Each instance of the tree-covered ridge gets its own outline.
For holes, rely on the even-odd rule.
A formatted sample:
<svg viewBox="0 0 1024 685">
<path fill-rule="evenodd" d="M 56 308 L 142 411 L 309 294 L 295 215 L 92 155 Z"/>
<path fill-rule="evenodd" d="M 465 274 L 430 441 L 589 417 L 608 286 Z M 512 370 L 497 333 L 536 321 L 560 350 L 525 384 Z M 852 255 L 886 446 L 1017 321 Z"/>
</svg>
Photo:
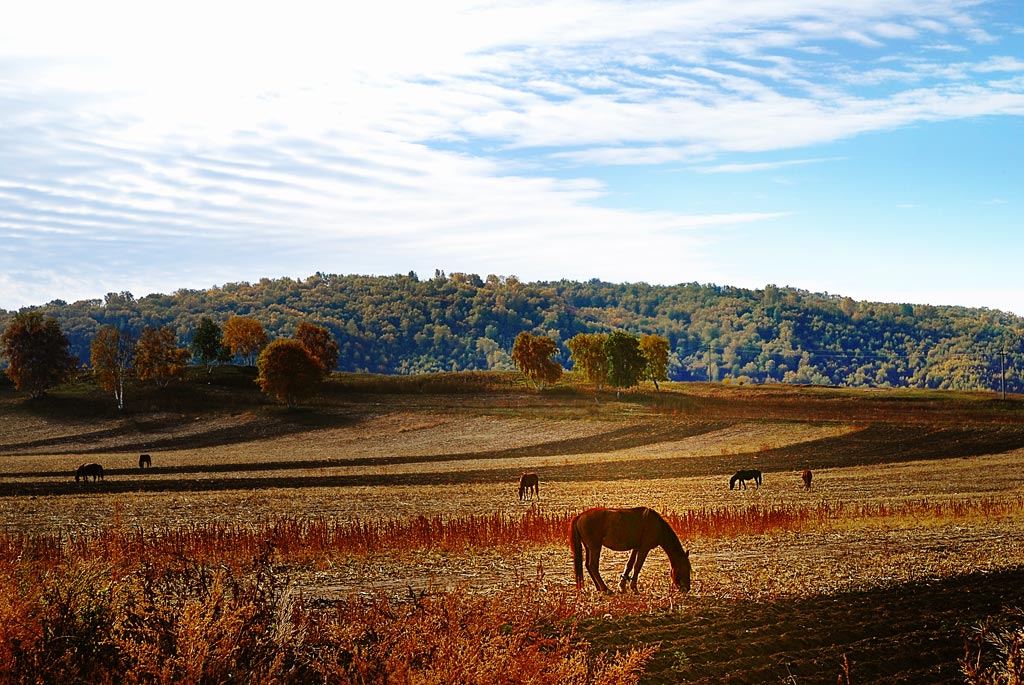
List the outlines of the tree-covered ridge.
<svg viewBox="0 0 1024 685">
<path fill-rule="evenodd" d="M 439 272 L 424 280 L 413 274 L 381 277 L 317 274 L 304 280 L 283 278 L 135 298 L 130 293 L 110 294 L 103 300 L 49 303 L 39 310 L 56 318 L 71 342 L 72 353 L 87 361 L 90 341 L 102 325 L 113 325 L 137 334 L 146 326 L 168 325 L 185 345 L 191 340 L 202 315 L 223 323 L 232 315 L 250 316 L 264 325 L 271 339 L 293 336 L 302 321 L 326 327 L 339 343 L 339 370 L 405 374 L 454 370 L 513 369 L 510 352 L 520 331 L 552 337 L 559 345 L 561 363 L 570 366 L 565 342 L 577 334 L 625 330 L 636 335 L 657 334 L 669 340 L 671 380 L 813 383 L 856 386 L 898 386 L 1000 389 L 1001 363 L 1005 364 L 1006 390 L 1024 391 L 1020 355 L 1024 319 L 998 311 L 949 306 L 874 303 L 770 285 L 758 290 L 692 283 L 670 286 L 565 281 L 524 283 L 515 278 Z M 14 313 L 2 312 L 0 322 L 5 326 Z"/>
</svg>

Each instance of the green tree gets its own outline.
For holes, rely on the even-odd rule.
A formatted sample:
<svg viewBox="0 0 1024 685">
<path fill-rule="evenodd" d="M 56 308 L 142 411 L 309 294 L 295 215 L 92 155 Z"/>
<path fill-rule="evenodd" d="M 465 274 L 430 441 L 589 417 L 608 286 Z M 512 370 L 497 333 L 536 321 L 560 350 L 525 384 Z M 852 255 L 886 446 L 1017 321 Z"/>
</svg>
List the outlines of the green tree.
<svg viewBox="0 0 1024 685">
<path fill-rule="evenodd" d="M 558 381 L 564 371 L 559 363 L 550 358 L 558 352 L 557 344 L 552 338 L 545 336 L 535 336 L 528 332 L 524 331 L 519 333 L 514 342 L 511 357 L 520 370 L 534 385 L 539 390 L 543 390 L 546 384 L 552 384 Z"/>
<path fill-rule="evenodd" d="M 103 388 L 114 395 L 119 411 L 124 411 L 125 381 L 131 372 L 134 341 L 131 335 L 111 325 L 101 327 L 94 337 L 91 346 L 91 365 Z"/>
<path fill-rule="evenodd" d="M 570 357 L 573 362 L 573 371 L 580 374 L 589 382 L 594 384 L 598 390 L 608 382 L 608 359 L 605 353 L 605 342 L 608 334 L 600 333 L 580 333 L 567 340 L 566 345 L 570 351 Z"/>
<path fill-rule="evenodd" d="M 319 362 L 310 355 L 301 342 L 291 339 L 283 339 L 272 342 L 260 353 L 256 363 L 258 371 L 257 382 L 263 392 L 284 402 L 291 408 L 296 406 L 298 401 L 312 396 L 316 393 L 323 378 L 323 370 Z"/>
<path fill-rule="evenodd" d="M 27 391 L 33 399 L 42 396 L 46 390 L 71 378 L 78 360 L 70 354 L 68 338 L 64 334 L 55 318 L 44 319 L 40 312 L 30 311 L 16 315 L 0 337 L 0 357 L 8 359 L 7 373 L 17 389 Z"/>
<path fill-rule="evenodd" d="M 642 335 L 639 340 L 639 349 L 645 360 L 645 365 L 643 373 L 643 377 L 653 382 L 656 390 L 660 390 L 659 381 L 668 381 L 668 363 L 670 342 L 666 337 L 651 335 Z"/>
<path fill-rule="evenodd" d="M 194 334 L 190 347 L 193 357 L 206 366 L 208 374 L 213 371 L 211 367 L 214 362 L 225 362 L 230 360 L 231 354 L 230 350 L 224 345 L 221 328 L 209 317 L 203 316 L 200 321 L 199 325 Z"/>
<path fill-rule="evenodd" d="M 153 380 L 158 387 L 165 387 L 171 379 L 182 376 L 190 354 L 188 350 L 177 348 L 174 332 L 164 325 L 156 328 L 148 326 L 142 332 L 135 347 L 133 366 L 135 374 L 143 382 Z"/>
<path fill-rule="evenodd" d="M 300 342 L 313 359 L 319 363 L 325 376 L 329 375 L 337 363 L 339 352 L 338 345 L 327 328 L 302 321 L 297 327 L 294 338 Z"/>
<path fill-rule="evenodd" d="M 239 355 L 246 366 L 252 366 L 258 354 L 268 343 L 268 336 L 262 324 L 252 317 L 232 316 L 225 323 L 223 327 L 223 345 L 229 349 L 232 356 Z"/>
<path fill-rule="evenodd" d="M 608 335 L 605 344 L 605 352 L 608 362 L 609 373 L 608 378 L 610 384 L 619 390 L 636 386 L 643 374 L 646 364 L 646 360 L 640 350 L 639 341 L 636 337 L 624 331 L 614 331 Z"/>
</svg>

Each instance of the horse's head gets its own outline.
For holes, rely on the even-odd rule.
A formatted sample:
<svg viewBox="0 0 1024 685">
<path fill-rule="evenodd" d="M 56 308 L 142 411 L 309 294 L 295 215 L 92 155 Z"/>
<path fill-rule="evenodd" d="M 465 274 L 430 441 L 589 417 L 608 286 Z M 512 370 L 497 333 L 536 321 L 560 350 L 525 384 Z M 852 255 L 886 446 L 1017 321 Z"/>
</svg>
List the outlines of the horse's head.
<svg viewBox="0 0 1024 685">
<path fill-rule="evenodd" d="M 680 558 L 672 563 L 671 577 L 673 583 L 677 589 L 683 592 L 689 592 L 691 584 L 691 565 L 689 559 L 689 550 L 684 550 Z"/>
</svg>

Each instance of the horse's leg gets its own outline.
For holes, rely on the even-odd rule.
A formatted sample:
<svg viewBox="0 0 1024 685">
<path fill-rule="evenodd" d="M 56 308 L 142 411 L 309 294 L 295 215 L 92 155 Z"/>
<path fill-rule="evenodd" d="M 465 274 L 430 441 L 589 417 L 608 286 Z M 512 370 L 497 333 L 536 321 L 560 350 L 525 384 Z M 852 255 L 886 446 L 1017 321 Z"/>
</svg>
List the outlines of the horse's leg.
<svg viewBox="0 0 1024 685">
<path fill-rule="evenodd" d="M 607 593 L 611 591 L 601 577 L 599 570 L 601 547 L 598 543 L 592 551 L 590 547 L 586 547 L 586 567 L 591 577 L 599 591 Z"/>
<path fill-rule="evenodd" d="M 634 565 L 637 561 L 638 553 L 637 555 L 637 550 L 633 549 L 625 567 L 619 583 L 620 591 L 625 592 L 627 584 L 630 580 Z"/>
<path fill-rule="evenodd" d="M 630 582 L 630 586 L 633 592 L 638 592 L 637 584 L 640 573 L 649 551 L 648 549 L 641 549 L 633 551 L 636 558 L 636 563 L 633 575 Z"/>
</svg>

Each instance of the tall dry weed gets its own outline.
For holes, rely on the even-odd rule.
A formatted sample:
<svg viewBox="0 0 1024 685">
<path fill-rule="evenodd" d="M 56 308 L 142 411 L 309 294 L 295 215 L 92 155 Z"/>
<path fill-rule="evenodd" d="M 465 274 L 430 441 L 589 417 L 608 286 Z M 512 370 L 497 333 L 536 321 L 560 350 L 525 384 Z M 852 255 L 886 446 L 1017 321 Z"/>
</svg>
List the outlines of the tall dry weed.
<svg viewBox="0 0 1024 685">
<path fill-rule="evenodd" d="M 991 618 L 965 635 L 965 654 L 960 660 L 961 670 L 965 677 L 966 685 L 1021 685 L 1024 681 L 1024 609 L 1010 609 L 1004 616 Z"/>
<path fill-rule="evenodd" d="M 0 572 L 0 682 L 15 684 L 60 683 L 175 685 L 234 683 L 371 683 L 394 682 L 441 683 L 564 683 L 629 685 L 636 683 L 653 647 L 611 655 L 596 654 L 576 630 L 573 595 L 567 588 L 549 593 L 537 582 L 519 583 L 487 595 L 465 591 L 413 595 L 403 602 L 381 595 L 352 597 L 335 603 L 296 595 L 271 559 L 269 548 L 241 571 L 179 557 L 159 567 L 143 559 L 131 568 L 71 553 L 40 575 L 26 558 L 4 561 Z"/>
</svg>

